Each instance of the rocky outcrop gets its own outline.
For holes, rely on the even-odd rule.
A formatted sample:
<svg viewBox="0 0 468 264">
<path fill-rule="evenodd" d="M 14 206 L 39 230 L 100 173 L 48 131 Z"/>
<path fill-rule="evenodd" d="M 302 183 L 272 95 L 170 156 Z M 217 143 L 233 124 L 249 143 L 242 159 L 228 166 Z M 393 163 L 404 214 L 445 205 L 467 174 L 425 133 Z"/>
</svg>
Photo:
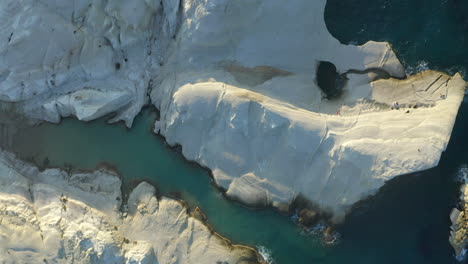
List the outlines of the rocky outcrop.
<svg viewBox="0 0 468 264">
<path fill-rule="evenodd" d="M 450 217 L 452 224 L 450 234 L 449 241 L 455 251 L 456 258 L 459 260 L 463 260 L 465 258 L 468 244 L 468 184 L 463 184 L 461 188 L 460 203 L 461 204 L 460 208 L 454 208 L 451 212 Z"/>
<path fill-rule="evenodd" d="M 465 83 L 460 75 L 450 76 L 442 73 L 427 71 L 405 79 L 403 68 L 388 43 L 368 42 L 362 46 L 342 45 L 327 32 L 323 19 L 324 1 L 292 0 L 286 6 L 280 1 L 220 1 L 208 4 L 193 0 L 186 2 L 177 40 L 178 48 L 167 62 L 166 74 L 152 93 L 152 101 L 162 114 L 155 126 L 155 132 L 162 134 L 171 145 L 181 145 L 185 157 L 211 169 L 216 184 L 226 190 L 228 196 L 252 206 L 271 206 L 284 209 L 300 194 L 322 209 L 334 214 L 334 221 L 342 220 L 346 212 L 354 203 L 375 192 L 388 180 L 399 175 L 430 168 L 437 165 L 441 154 L 446 148 L 457 113 L 464 94 Z M 338 73 L 347 73 L 345 82 L 339 96 L 331 100 L 326 99 L 316 82 L 317 64 L 322 61 L 332 62 Z M 376 80 L 377 76 L 374 72 L 386 72 L 390 76 L 399 77 Z M 398 110 L 391 108 L 397 100 L 399 104 Z"/>
<path fill-rule="evenodd" d="M 178 201 L 164 197 L 156 198 L 154 187 L 146 183 L 139 184 L 131 193 L 126 204 L 128 209 L 123 213 L 119 211 L 122 203 L 121 184 L 120 179 L 108 171 L 100 170 L 94 172 L 69 174 L 57 169 L 48 169 L 41 172 L 37 168 L 17 160 L 8 153 L 0 152 L 0 259 L 4 263 L 162 263 L 259 263 L 257 254 L 253 249 L 232 244 L 227 240 L 214 233 L 201 221 L 189 215 L 186 208 Z"/>
<path fill-rule="evenodd" d="M 0 18 L 3 22 L 0 31 L 2 38 L 0 45 L 0 100 L 15 103 L 18 111 L 23 112 L 31 118 L 53 122 L 58 122 L 62 116 L 74 115 L 81 120 L 90 120 L 112 112 L 118 113 L 112 121 L 124 120 L 129 127 L 133 119 L 147 101 L 147 91 L 151 88 L 152 78 L 164 59 L 166 49 L 172 40 L 177 20 L 178 1 L 150 1 L 146 0 L 124 1 L 82 0 L 78 1 L 30 0 L 25 1 L 7 0 L 0 3 Z"/>
<path fill-rule="evenodd" d="M 218 0 L 152 1 L 146 0 L 124 1 L 85 0 L 66 2 L 47 0 L 8 0 L 0 2 L 1 34 L 5 40 L 0 45 L 0 100 L 11 102 L 17 110 L 32 118 L 54 122 L 71 115 L 86 121 L 114 112 L 118 113 L 111 121 L 124 120 L 129 127 L 150 93 L 152 102 L 160 111 L 162 117 L 155 125 L 155 131 L 163 135 L 171 145 L 181 144 L 185 157 L 211 169 L 217 185 L 225 189 L 227 195 L 252 206 L 272 206 L 285 209 L 300 193 L 322 209 L 333 213 L 336 221 L 342 220 L 347 210 L 357 201 L 375 192 L 388 180 L 396 176 L 436 166 L 447 144 L 464 91 L 465 84 L 460 75 L 450 76 L 430 70 L 403 80 L 406 74 L 389 43 L 371 41 L 361 46 L 343 45 L 328 33 L 323 17 L 326 0 L 290 0 L 286 6 L 282 0 Z M 317 84 L 317 67 L 321 61 L 333 64 L 334 75 L 347 77 L 338 80 L 339 91 L 327 100 Z M 380 75 L 397 79 L 376 80 Z M 398 110 L 391 109 L 395 101 L 399 102 Z"/>
</svg>

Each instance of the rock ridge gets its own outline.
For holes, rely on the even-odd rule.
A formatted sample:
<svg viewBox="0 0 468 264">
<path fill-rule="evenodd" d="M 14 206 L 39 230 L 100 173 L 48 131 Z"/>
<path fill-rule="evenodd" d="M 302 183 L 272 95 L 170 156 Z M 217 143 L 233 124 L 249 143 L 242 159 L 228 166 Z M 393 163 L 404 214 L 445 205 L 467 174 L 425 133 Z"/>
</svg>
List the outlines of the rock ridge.
<svg viewBox="0 0 468 264">
<path fill-rule="evenodd" d="M 0 44 L 0 100 L 14 104 L 15 109 L 33 119 L 57 122 L 64 116 L 75 116 L 85 122 L 112 113 L 117 113 L 111 121 L 123 120 L 129 127 L 142 106 L 150 102 L 160 111 L 161 119 L 155 123 L 155 132 L 164 136 L 170 145 L 181 144 L 184 157 L 211 170 L 216 184 L 226 190 L 226 195 L 246 204 L 287 208 L 299 194 L 335 216 L 334 221 L 339 222 L 354 203 L 376 192 L 388 180 L 399 175 L 435 167 L 447 145 L 464 92 L 466 84 L 459 74 L 452 76 L 432 71 L 422 72 L 407 78 L 404 69 L 389 43 L 370 41 L 361 46 L 343 45 L 328 32 L 323 17 L 326 1 L 290 0 L 286 6 L 281 0 L 206 1 L 202 0 L 168 1 L 152 1 L 146 0 L 124 1 L 84 0 L 66 3 L 49 0 L 6 1 L 0 3 L 0 17 L 5 21 L 0 30 L 6 41 Z M 328 101 L 318 87 L 315 75 L 319 61 L 331 62 L 339 73 L 346 73 L 347 79 L 338 97 Z M 392 78 L 376 80 L 376 69 L 387 73 Z"/>
<path fill-rule="evenodd" d="M 189 215 L 186 208 L 178 201 L 164 197 L 156 198 L 154 187 L 146 182 L 140 183 L 130 194 L 127 201 L 127 209 L 125 213 L 120 212 L 122 198 L 120 190 L 121 182 L 116 175 L 105 170 L 69 174 L 57 169 L 47 169 L 41 172 L 35 167 L 16 159 L 12 154 L 0 151 L 0 235 L 0 253 L 2 260 L 7 263 L 171 263 L 217 263 L 262 263 L 261 257 L 251 248 L 233 244 L 216 233 L 199 219 Z"/>
</svg>

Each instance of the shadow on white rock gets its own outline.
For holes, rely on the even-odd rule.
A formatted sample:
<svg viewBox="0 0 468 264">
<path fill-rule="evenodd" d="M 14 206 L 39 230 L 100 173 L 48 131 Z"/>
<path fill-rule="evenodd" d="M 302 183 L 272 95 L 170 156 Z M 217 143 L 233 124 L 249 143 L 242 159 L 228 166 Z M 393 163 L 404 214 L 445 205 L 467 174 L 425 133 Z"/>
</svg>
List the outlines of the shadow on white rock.
<svg viewBox="0 0 468 264">
<path fill-rule="evenodd" d="M 160 110 L 161 118 L 155 125 L 155 131 L 163 135 L 171 145 L 180 144 L 185 157 L 211 169 L 216 183 L 227 191 L 228 195 L 251 205 L 261 205 L 285 208 L 300 194 L 324 210 L 333 213 L 336 221 L 342 220 L 347 210 L 357 201 L 376 192 L 386 181 L 396 176 L 436 166 L 447 145 L 460 103 L 464 94 L 465 83 L 459 75 L 449 76 L 439 72 L 426 71 L 403 80 L 405 72 L 389 43 L 370 41 L 361 46 L 341 45 L 327 30 L 323 17 L 326 0 L 290 0 L 286 6 L 281 0 L 247 0 L 125 1 L 82 0 L 72 2 L 8 0 L 0 3 L 0 16 L 3 22 L 0 34 L 9 38 L 0 44 L 0 100 L 14 102 L 17 109 L 31 118 L 56 122 L 63 116 L 73 115 L 82 120 L 91 120 L 112 112 L 117 114 L 111 121 L 124 120 L 128 127 L 151 93 L 152 103 Z M 317 85 L 317 67 L 321 61 L 331 62 L 339 74 L 347 73 L 338 97 L 328 101 Z M 379 79 L 376 70 L 399 79 Z"/>
<path fill-rule="evenodd" d="M 404 69 L 388 43 L 369 42 L 361 46 L 342 45 L 327 32 L 323 18 L 323 12 L 326 1 L 292 0 L 286 5 L 278 0 L 267 1 L 205 2 L 193 0 L 184 3 L 184 13 L 177 40 L 178 45 L 170 57 L 159 85 L 151 94 L 154 105 L 160 110 L 161 118 L 155 125 L 155 132 L 164 136 L 170 145 L 181 145 L 184 157 L 211 169 L 216 184 L 226 190 L 227 195 L 252 206 L 271 206 L 283 209 L 288 207 L 300 193 L 323 210 L 333 214 L 335 222 L 341 221 L 350 207 L 356 202 L 374 193 L 388 180 L 396 176 L 435 167 L 447 145 L 464 92 L 466 84 L 459 74 L 452 76 L 430 70 L 405 79 Z M 338 73 L 348 73 L 340 96 L 328 101 L 317 86 L 315 73 L 320 60 L 334 63 Z M 377 71 L 397 78 L 378 79 Z M 398 109 L 391 109 L 398 101 Z"/>
<path fill-rule="evenodd" d="M 9 263 L 169 263 L 175 262 L 184 263 L 259 263 L 261 258 L 252 248 L 232 244 L 226 239 L 213 232 L 205 223 L 189 215 L 186 208 L 179 201 L 163 197 L 159 199 L 155 197 L 155 188 L 147 183 L 141 183 L 130 193 L 128 201 L 128 214 L 122 214 L 119 210 L 122 199 L 120 189 L 121 183 L 118 177 L 110 172 L 102 170 L 86 173 L 77 173 L 69 174 L 57 169 L 48 169 L 41 172 L 37 168 L 18 160 L 11 154 L 0 152 L 0 216 L 2 224 L 0 226 L 0 254 L 2 261 Z"/>
<path fill-rule="evenodd" d="M 138 0 L 129 2 L 125 1 L 84 0 L 67 2 L 29 0 L 25 1 L 7 1 L 0 2 L 0 17 L 3 22 L 0 28 L 0 35 L 9 37 L 0 43 L 0 101 L 17 102 L 17 108 L 31 118 L 53 122 L 58 122 L 62 116 L 74 115 L 81 120 L 91 120 L 113 112 L 117 113 L 113 121 L 124 120 L 129 127 L 144 104 L 148 101 L 147 94 L 153 75 L 157 72 L 175 33 L 178 5 L 172 7 L 172 1 L 165 1 L 161 6 L 159 1 Z M 76 98 L 77 93 L 85 97 L 88 102 L 69 99 Z"/>
</svg>

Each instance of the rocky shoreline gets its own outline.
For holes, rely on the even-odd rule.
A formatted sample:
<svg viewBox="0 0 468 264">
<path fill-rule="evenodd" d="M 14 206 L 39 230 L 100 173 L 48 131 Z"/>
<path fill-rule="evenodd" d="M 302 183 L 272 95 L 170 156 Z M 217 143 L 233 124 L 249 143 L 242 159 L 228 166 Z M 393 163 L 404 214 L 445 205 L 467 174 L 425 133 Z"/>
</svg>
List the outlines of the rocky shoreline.
<svg viewBox="0 0 468 264">
<path fill-rule="evenodd" d="M 0 28 L 0 34 L 9 37 L 0 46 L 0 100 L 31 120 L 58 122 L 64 117 L 74 116 L 83 121 L 89 121 L 116 112 L 111 122 L 124 121 L 129 128 L 143 106 L 151 103 L 161 112 L 161 118 L 155 122 L 154 132 L 164 137 L 170 146 L 180 146 L 183 157 L 210 170 L 215 185 L 229 198 L 251 207 L 272 207 L 296 216 L 299 225 L 312 226 L 322 216 L 334 223 L 342 222 L 353 204 L 375 193 L 389 180 L 398 176 L 436 166 L 448 143 L 466 85 L 459 73 L 452 76 L 434 71 L 425 71 L 407 78 L 403 67 L 389 43 L 370 41 L 360 46 L 340 44 L 328 31 L 323 17 L 326 1 L 293 0 L 286 6 L 281 0 L 261 1 L 156 1 L 136 0 L 131 2 L 90 0 L 66 3 L 6 0 L 0 4 L 4 26 Z M 320 62 L 329 63 L 335 74 L 346 73 L 346 81 L 339 79 L 339 91 L 327 97 L 317 84 L 317 69 Z M 452 218 L 455 223 L 452 242 L 458 245 L 465 237 L 462 211 L 454 211 Z M 0 135 L 9 139 L 12 132 L 8 126 L 1 126 Z M 104 217 L 116 218 L 115 214 L 108 212 Z M 379 79 L 379 73 L 385 75 L 388 79 Z M 302 195 L 307 202 L 297 202 Z"/>
<path fill-rule="evenodd" d="M 16 110 L 32 119 L 59 122 L 62 117 L 75 116 L 80 120 L 89 121 L 114 112 L 113 122 L 123 120 L 128 127 L 144 105 L 151 103 L 161 112 L 161 118 L 155 124 L 155 132 L 162 135 L 171 146 L 181 145 L 185 157 L 211 170 L 216 184 L 226 190 L 226 195 L 250 206 L 288 207 L 298 194 L 303 194 L 323 210 L 331 212 L 335 222 L 340 222 L 354 203 L 376 192 L 385 182 L 394 177 L 436 166 L 447 144 L 466 85 L 460 75 L 449 76 L 438 72 L 428 71 L 406 78 L 404 69 L 389 43 L 370 41 L 360 46 L 340 44 L 327 30 L 323 16 L 326 0 L 314 1 L 295 0 L 285 7 L 277 0 L 262 2 L 218 2 L 211 4 L 196 0 L 151 2 L 138 0 L 127 5 L 122 2 L 82 1 L 77 4 L 35 3 L 31 0 L 20 2 L 9 0 L 0 5 L 5 8 L 5 26 L 0 30 L 10 38 L 0 48 L 6 51 L 0 69 L 0 100 L 14 105 Z M 318 86 L 316 73 L 319 62 L 331 63 L 337 72 L 347 73 L 347 80 L 338 99 L 327 100 Z M 391 105 L 398 101 L 403 105 L 425 105 L 416 109 L 390 111 Z M 42 23 L 24 23 L 23 17 L 31 17 L 34 21 L 47 17 Z M 379 79 L 374 70 L 399 79 Z M 45 43 L 30 54 L 21 51 L 32 50 L 34 43 Z M 286 11 L 291 15 L 282 20 L 275 19 Z M 296 27 L 305 23 L 308 27 Z"/>
<path fill-rule="evenodd" d="M 262 204 L 258 205 L 246 204 L 241 200 L 228 195 L 223 187 L 216 184 L 212 171 L 208 168 L 196 162 L 187 159 L 183 154 L 181 145 L 174 145 L 172 146 L 165 141 L 163 136 L 155 133 L 163 139 L 169 149 L 178 153 L 183 157 L 185 161 L 206 171 L 210 177 L 212 186 L 218 190 L 222 194 L 224 199 L 237 203 L 250 210 L 259 210 L 270 209 L 275 211 L 292 219 L 294 223 L 301 227 L 306 232 L 312 233 L 321 239 L 324 244 L 334 244 L 334 243 L 340 235 L 335 229 L 337 223 L 333 223 L 333 215 L 328 211 L 323 210 L 303 195 L 298 194 L 290 204 L 285 204 L 282 206 L 274 206 Z"/>
<path fill-rule="evenodd" d="M 463 183 L 460 189 L 460 206 L 457 208 L 453 208 L 450 214 L 450 219 L 452 223 L 450 234 L 449 241 L 451 245 L 454 249 L 456 258 L 460 261 L 464 260 L 466 256 L 467 249 L 468 243 L 468 183 Z"/>
<path fill-rule="evenodd" d="M 186 158 L 210 169 L 216 185 L 227 191 L 226 195 L 251 207 L 274 207 L 282 211 L 290 205 L 300 193 L 324 211 L 330 212 L 335 223 L 341 222 L 353 204 L 375 193 L 391 178 L 436 166 L 447 145 L 464 92 L 466 83 L 458 73 L 452 76 L 433 71 L 425 71 L 406 78 L 403 67 L 388 43 L 370 41 L 361 46 L 341 45 L 328 32 L 323 22 L 324 2 L 293 1 L 287 8 L 292 17 L 315 16 L 309 28 L 296 29 L 297 21 L 291 18 L 278 22 L 271 19 L 282 12 L 274 2 L 250 6 L 259 16 L 232 12 L 225 16 L 220 14 L 222 5 L 204 6 L 206 12 L 195 12 L 193 5 L 187 11 L 177 39 L 178 49 L 166 64 L 165 75 L 151 93 L 151 101 L 160 110 L 161 118 L 155 123 L 155 133 L 162 135 L 171 146 L 182 146 L 181 151 Z M 347 81 L 339 98 L 328 100 L 317 86 L 315 72 L 320 61 L 329 61 L 340 73 L 348 72 Z M 230 34 L 232 25 L 220 23 L 223 21 L 256 20 L 248 30 L 242 26 Z M 377 69 L 395 78 L 378 79 Z M 296 48 L 298 35 L 308 37 Z M 240 4 L 231 4 L 228 9 L 241 9 Z M 397 101 L 403 106 L 393 111 L 392 106 Z M 283 32 L 280 42 L 275 39 L 277 31 Z M 229 54 L 217 53 L 216 50 L 230 50 Z M 197 26 L 186 21 L 197 21 Z M 241 40 L 233 43 L 230 38 Z"/>
<path fill-rule="evenodd" d="M 113 261 L 148 263 L 168 263 L 175 258 L 181 263 L 212 263 L 214 259 L 224 263 L 263 263 L 261 257 L 253 248 L 235 245 L 212 230 L 198 215 L 203 215 L 199 209 L 190 215 L 184 205 L 178 201 L 164 197 L 156 198 L 154 187 L 144 182 L 139 184 L 129 195 L 125 212 L 121 212 L 122 195 L 120 189 L 120 181 L 117 175 L 106 170 L 70 174 L 57 169 L 47 169 L 41 172 L 35 167 L 16 159 L 12 154 L 0 151 L 0 192 L 2 224 L 1 228 L 2 234 L 10 234 L 0 239 L 0 249 L 2 256 L 6 256 L 8 261 L 35 263 L 41 262 L 54 263 L 66 260 L 75 263 L 106 263 Z"/>
</svg>

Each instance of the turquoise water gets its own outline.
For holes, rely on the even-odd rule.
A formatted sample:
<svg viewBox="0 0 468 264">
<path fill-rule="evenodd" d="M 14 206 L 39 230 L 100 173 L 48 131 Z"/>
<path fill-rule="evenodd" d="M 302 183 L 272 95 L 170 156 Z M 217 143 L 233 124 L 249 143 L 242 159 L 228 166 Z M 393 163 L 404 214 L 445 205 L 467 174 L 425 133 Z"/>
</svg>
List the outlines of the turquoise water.
<svg viewBox="0 0 468 264">
<path fill-rule="evenodd" d="M 50 166 L 72 167 L 92 169 L 102 162 L 110 162 L 124 177 L 124 187 L 133 186 L 132 181 L 145 179 L 156 184 L 160 194 L 180 197 L 192 207 L 199 205 L 207 215 L 210 224 L 223 235 L 229 237 L 236 243 L 242 243 L 257 246 L 264 246 L 270 250 L 277 263 L 447 263 L 453 262 L 452 253 L 447 241 L 449 224 L 448 215 L 456 200 L 458 186 L 454 179 L 460 166 L 468 160 L 467 142 L 463 134 L 465 127 L 464 122 L 458 122 L 450 146 L 439 167 L 425 172 L 399 178 L 386 185 L 376 197 L 360 204 L 348 218 L 347 222 L 338 228 L 343 238 L 340 244 L 332 247 L 324 247 L 316 237 L 301 235 L 301 231 L 286 215 L 281 215 L 271 210 L 251 210 L 225 199 L 212 184 L 208 171 L 184 160 L 182 156 L 168 147 L 162 138 L 151 133 L 151 127 L 156 116 L 154 112 L 146 110 L 136 120 L 133 128 L 129 130 L 121 125 L 107 125 L 104 118 L 87 124 L 73 119 L 66 119 L 59 125 L 46 124 L 22 131 L 15 139 L 14 145 L 17 152 L 23 157 L 41 165 L 47 157 Z M 458 119 L 468 118 L 468 107 L 463 106 Z"/>
<path fill-rule="evenodd" d="M 120 173 L 125 176 L 124 181 L 126 187 L 133 185 L 131 181 L 145 179 L 156 184 L 161 195 L 179 196 L 192 207 L 199 205 L 208 217 L 210 224 L 223 235 L 231 239 L 236 243 L 242 243 L 257 246 L 262 245 L 274 251 L 274 256 L 278 263 L 297 263 L 303 260 L 305 255 L 309 260 L 319 260 L 325 258 L 329 253 L 328 249 L 323 250 L 318 240 L 299 235 L 301 230 L 287 217 L 270 210 L 262 210 L 258 211 L 250 210 L 235 203 L 224 199 L 220 192 L 211 184 L 211 179 L 208 171 L 194 164 L 188 162 L 179 154 L 168 147 L 162 138 L 151 133 L 151 127 L 156 116 L 154 112 L 144 111 L 135 121 L 133 128 L 129 130 L 121 125 L 107 125 L 104 119 L 86 123 L 80 122 L 75 119 L 66 119 L 59 125 L 45 124 L 35 128 L 25 130 L 18 134 L 14 141 L 15 148 L 19 155 L 40 164 L 47 158 L 50 166 L 57 166 L 64 167 L 71 166 L 77 168 L 92 169 L 102 162 L 112 163 Z M 302 252 L 296 255 L 290 255 L 291 252 Z"/>
<path fill-rule="evenodd" d="M 343 239 L 337 246 L 325 247 L 315 237 L 302 235 L 300 230 L 288 217 L 269 210 L 254 211 L 227 200 L 212 186 L 208 171 L 184 160 L 181 155 L 167 147 L 163 139 L 150 133 L 156 114 L 148 109 L 136 118 L 133 129 L 127 129 L 121 125 L 107 125 L 103 119 L 87 123 L 68 118 L 59 125 L 44 124 L 38 127 L 24 130 L 15 138 L 15 149 L 23 158 L 33 159 L 41 165 L 47 157 L 50 166 L 69 166 L 92 169 L 102 162 L 110 162 L 124 177 L 124 185 L 128 188 L 134 185 L 134 181 L 144 179 L 156 184 L 161 195 L 181 196 L 192 208 L 198 204 L 206 214 L 211 225 L 222 234 L 235 242 L 268 248 L 276 262 L 281 264 L 298 263 L 362 263 L 366 264 L 385 263 L 454 263 L 453 253 L 448 243 L 449 221 L 448 216 L 451 209 L 456 204 L 459 184 L 455 180 L 460 167 L 468 163 L 468 140 L 464 135 L 468 117 L 468 106 L 463 103 L 448 149 L 437 168 L 398 178 L 390 182 L 374 197 L 359 204 L 344 224 L 338 227 Z M 370 39 L 391 41 L 400 57 L 411 70 L 424 61 L 432 68 L 450 71 L 467 68 L 468 49 L 464 49 L 468 21 L 463 11 L 467 11 L 468 4 L 461 0 L 439 1 L 329 0 L 326 13 L 326 22 L 331 32 L 342 42 L 363 43 Z"/>
</svg>

